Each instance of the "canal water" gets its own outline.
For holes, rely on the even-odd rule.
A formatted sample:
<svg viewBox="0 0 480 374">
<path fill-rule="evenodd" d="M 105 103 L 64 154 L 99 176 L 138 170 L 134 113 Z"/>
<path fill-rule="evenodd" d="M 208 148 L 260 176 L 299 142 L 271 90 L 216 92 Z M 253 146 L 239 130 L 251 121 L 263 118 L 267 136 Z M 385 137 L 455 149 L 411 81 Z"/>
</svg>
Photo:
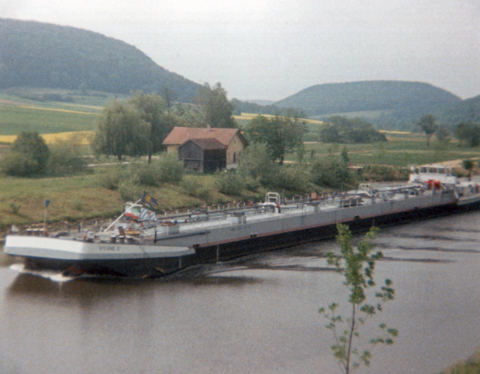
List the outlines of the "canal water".
<svg viewBox="0 0 480 374">
<path fill-rule="evenodd" d="M 80 373 L 84 374 L 153 373 L 340 373 L 330 351 L 334 336 L 324 326 L 326 322 L 318 313 L 319 308 L 335 301 L 345 306 L 346 294 L 341 277 L 327 266 L 323 253 L 337 248 L 335 241 L 324 241 L 188 271 L 166 280 L 126 281 L 87 279 L 62 282 L 28 274 L 21 274 L 5 264 L 0 270 L 0 373 L 46 373 L 51 374 Z M 480 345 L 480 211 L 404 225 L 382 230 L 375 241 L 386 257 L 378 263 L 376 274 L 378 280 L 388 278 L 394 281 L 396 300 L 386 304 L 383 312 L 363 326 L 362 336 L 372 335 L 374 326 L 383 321 L 400 331 L 394 346 L 375 348 L 370 368 L 356 371 L 360 373 L 436 373 L 459 360 L 468 358 Z"/>
</svg>

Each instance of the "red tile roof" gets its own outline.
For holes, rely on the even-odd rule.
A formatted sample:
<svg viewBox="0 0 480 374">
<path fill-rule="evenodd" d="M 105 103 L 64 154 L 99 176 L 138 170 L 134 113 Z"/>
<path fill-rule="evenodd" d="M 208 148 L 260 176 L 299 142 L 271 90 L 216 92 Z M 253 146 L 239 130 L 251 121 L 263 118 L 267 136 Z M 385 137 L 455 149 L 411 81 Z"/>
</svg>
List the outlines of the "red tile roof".
<svg viewBox="0 0 480 374">
<path fill-rule="evenodd" d="M 204 139 L 213 138 L 219 141 L 222 145 L 228 146 L 236 135 L 238 134 L 244 143 L 246 143 L 239 129 L 225 128 L 199 128 L 179 127 L 175 127 L 165 139 L 163 142 L 164 145 L 180 145 L 191 139 Z"/>
</svg>

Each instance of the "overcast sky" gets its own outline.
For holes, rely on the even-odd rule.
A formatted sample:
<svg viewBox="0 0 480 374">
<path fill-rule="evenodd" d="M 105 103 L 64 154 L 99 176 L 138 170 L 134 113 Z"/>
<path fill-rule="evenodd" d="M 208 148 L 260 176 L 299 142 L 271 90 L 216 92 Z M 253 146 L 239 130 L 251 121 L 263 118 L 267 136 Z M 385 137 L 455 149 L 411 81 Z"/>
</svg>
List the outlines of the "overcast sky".
<svg viewBox="0 0 480 374">
<path fill-rule="evenodd" d="M 375 80 L 401 80 L 426 82 L 447 90 L 463 98 L 469 98 L 480 94 L 480 0 L 192 0 L 0 0 L 0 17 L 45 22 L 91 30 L 124 41 L 137 47 L 162 67 L 201 84 L 220 82 L 227 91 L 229 98 L 248 99 L 282 99 L 314 84 Z"/>
</svg>

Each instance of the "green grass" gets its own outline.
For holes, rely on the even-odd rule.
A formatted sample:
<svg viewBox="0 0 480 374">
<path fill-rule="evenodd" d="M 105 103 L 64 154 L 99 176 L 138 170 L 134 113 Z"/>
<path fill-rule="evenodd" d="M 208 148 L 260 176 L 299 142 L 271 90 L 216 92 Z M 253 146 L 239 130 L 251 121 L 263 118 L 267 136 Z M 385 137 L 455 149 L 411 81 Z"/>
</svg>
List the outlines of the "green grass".
<svg viewBox="0 0 480 374">
<path fill-rule="evenodd" d="M 0 105 L 0 135 L 17 135 L 22 131 L 35 131 L 42 134 L 75 131 L 80 131 L 93 130 L 97 127 L 95 121 L 99 114 L 93 113 L 73 113 L 69 111 L 48 110 L 38 109 L 42 106 L 26 108 L 17 106 L 5 105 Z M 44 106 L 42 108 L 49 108 Z M 65 110 L 70 109 L 61 108 Z"/>
<path fill-rule="evenodd" d="M 319 157 L 326 157 L 330 152 L 339 155 L 345 145 L 348 151 L 349 162 L 359 164 L 364 164 L 405 166 L 417 164 L 435 163 L 450 160 L 475 158 L 480 156 L 480 148 L 459 147 L 458 143 L 454 142 L 444 145 L 437 142 L 431 142 L 430 146 L 427 146 L 424 136 L 417 134 L 408 139 L 404 137 L 400 138 L 389 138 L 389 142 L 366 144 L 340 144 L 312 143 L 306 144 L 307 154 L 307 158 L 312 152 Z M 289 155 L 289 160 L 294 160 L 296 155 Z"/>
</svg>

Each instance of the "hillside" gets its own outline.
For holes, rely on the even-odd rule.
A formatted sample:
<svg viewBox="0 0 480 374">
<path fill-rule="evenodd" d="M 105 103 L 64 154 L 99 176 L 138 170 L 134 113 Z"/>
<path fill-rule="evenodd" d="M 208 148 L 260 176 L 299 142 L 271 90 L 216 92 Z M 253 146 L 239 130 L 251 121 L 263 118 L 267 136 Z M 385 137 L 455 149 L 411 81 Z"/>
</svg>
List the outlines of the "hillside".
<svg viewBox="0 0 480 374">
<path fill-rule="evenodd" d="M 80 29 L 36 22 L 5 19 L 0 19 L 0 89 L 23 86 L 71 89 L 85 89 L 117 93 L 128 93 L 132 90 L 155 91 L 161 93 L 168 89 L 173 93 L 173 100 L 192 103 L 200 85 L 166 70 L 158 65 L 138 49 L 121 41 L 93 32 Z"/>
<path fill-rule="evenodd" d="M 275 103 L 275 105 L 282 107 L 295 107 L 305 110 L 310 116 L 338 113 L 384 110 L 391 110 L 407 108 L 422 108 L 458 102 L 460 98 L 446 91 L 426 83 L 395 81 L 366 81 L 358 82 L 315 85 Z"/>
<path fill-rule="evenodd" d="M 457 124 L 463 122 L 467 122 L 480 123 L 480 95 L 473 98 L 461 101 L 457 103 L 451 104 L 441 109 L 436 115 L 443 123 L 453 124 Z"/>
</svg>

